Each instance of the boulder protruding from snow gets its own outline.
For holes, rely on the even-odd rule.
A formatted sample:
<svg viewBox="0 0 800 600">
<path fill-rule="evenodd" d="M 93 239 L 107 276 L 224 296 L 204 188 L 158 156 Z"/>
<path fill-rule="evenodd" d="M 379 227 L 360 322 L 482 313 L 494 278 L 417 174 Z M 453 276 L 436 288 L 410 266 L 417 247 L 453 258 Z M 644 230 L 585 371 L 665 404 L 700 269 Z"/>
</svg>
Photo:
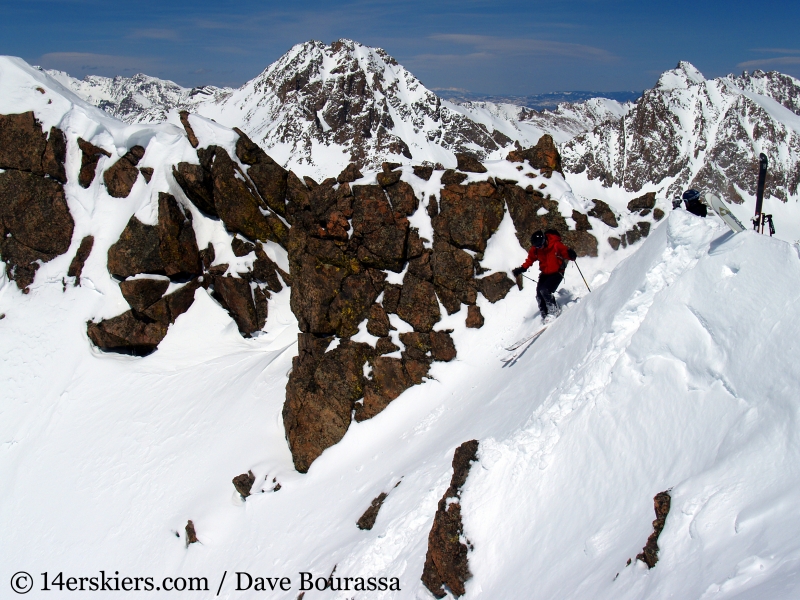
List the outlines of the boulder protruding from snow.
<svg viewBox="0 0 800 600">
<path fill-rule="evenodd" d="M 534 168 L 546 173 L 558 172 L 563 175 L 562 160 L 552 136 L 546 134 L 542 136 L 534 147 L 522 150 L 516 150 L 512 151 L 508 154 L 507 159 L 512 162 L 522 162 L 526 160 Z"/>
<path fill-rule="evenodd" d="M 671 502 L 671 497 L 668 490 L 657 494 L 654 498 L 654 507 L 656 518 L 653 522 L 653 532 L 649 537 L 645 546 L 640 554 L 635 557 L 645 563 L 650 570 L 655 566 L 658 561 L 658 554 L 659 548 L 657 542 L 660 535 L 665 525 L 666 519 L 670 510 Z"/>
<path fill-rule="evenodd" d="M 468 552 L 472 547 L 469 540 L 464 539 L 460 500 L 461 490 L 467 479 L 472 464 L 476 461 L 479 444 L 477 440 L 471 440 L 460 445 L 455 451 L 453 461 L 453 473 L 449 487 L 440 501 L 428 539 L 428 546 L 421 581 L 436 598 L 444 598 L 449 590 L 456 598 L 465 594 L 464 583 L 471 578 L 468 562 Z"/>
<path fill-rule="evenodd" d="M 109 195 L 116 198 L 126 198 L 129 194 L 139 174 L 139 170 L 136 167 L 145 154 L 145 149 L 141 146 L 137 145 L 132 148 L 103 173 L 103 179 Z"/>
<path fill-rule="evenodd" d="M 255 476 L 251 469 L 247 473 L 241 474 L 233 478 L 232 482 L 236 490 L 244 500 L 251 494 L 251 490 L 255 482 Z"/>
</svg>

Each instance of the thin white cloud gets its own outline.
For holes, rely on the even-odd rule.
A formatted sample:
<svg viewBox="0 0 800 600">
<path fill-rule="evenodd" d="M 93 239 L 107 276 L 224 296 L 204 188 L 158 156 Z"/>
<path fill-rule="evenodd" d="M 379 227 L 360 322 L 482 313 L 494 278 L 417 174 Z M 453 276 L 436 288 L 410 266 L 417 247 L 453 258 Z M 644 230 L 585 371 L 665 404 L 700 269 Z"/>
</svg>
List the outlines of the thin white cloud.
<svg viewBox="0 0 800 600">
<path fill-rule="evenodd" d="M 135 39 L 145 39 L 168 40 L 177 40 L 179 37 L 177 31 L 170 29 L 146 28 L 148 29 L 134 29 L 128 37 Z"/>
<path fill-rule="evenodd" d="M 468 46 L 476 50 L 476 55 L 495 56 L 552 56 L 587 60 L 608 61 L 615 59 L 614 55 L 603 49 L 581 44 L 570 43 L 528 38 L 509 38 L 494 36 L 463 34 L 438 34 L 430 36 L 430 39 Z"/>
<path fill-rule="evenodd" d="M 783 56 L 781 57 L 765 58 L 738 63 L 737 67 L 745 69 L 765 67 L 773 65 L 793 65 L 800 64 L 800 56 Z"/>
<path fill-rule="evenodd" d="M 95 71 L 131 72 L 129 71 L 146 72 L 156 67 L 156 61 L 146 58 L 76 52 L 55 52 L 42 55 L 39 59 L 39 64 L 48 68 L 54 68 L 71 72 L 78 71 L 82 72 Z"/>
</svg>

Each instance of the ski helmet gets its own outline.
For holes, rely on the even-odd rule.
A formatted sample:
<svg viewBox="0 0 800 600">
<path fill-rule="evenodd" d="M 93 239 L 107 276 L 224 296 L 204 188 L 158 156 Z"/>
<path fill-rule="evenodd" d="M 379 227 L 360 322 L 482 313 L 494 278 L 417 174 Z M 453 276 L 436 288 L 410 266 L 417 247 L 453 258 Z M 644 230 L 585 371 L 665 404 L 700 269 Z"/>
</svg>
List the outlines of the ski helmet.
<svg viewBox="0 0 800 600">
<path fill-rule="evenodd" d="M 531 235 L 531 246 L 538 248 L 542 248 L 545 246 L 546 240 L 544 232 L 540 230 L 538 230 Z"/>
<path fill-rule="evenodd" d="M 685 201 L 699 200 L 700 196 L 700 192 L 694 189 L 690 189 L 683 193 L 682 199 Z"/>
</svg>

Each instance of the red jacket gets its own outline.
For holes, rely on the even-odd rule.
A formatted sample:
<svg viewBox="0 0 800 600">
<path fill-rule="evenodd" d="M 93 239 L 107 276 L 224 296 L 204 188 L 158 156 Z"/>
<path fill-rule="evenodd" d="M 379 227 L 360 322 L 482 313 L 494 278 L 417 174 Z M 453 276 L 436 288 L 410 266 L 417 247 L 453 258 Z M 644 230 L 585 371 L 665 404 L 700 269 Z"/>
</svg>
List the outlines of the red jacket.
<svg viewBox="0 0 800 600">
<path fill-rule="evenodd" d="M 535 261 L 539 260 L 540 272 L 543 274 L 563 273 L 569 260 L 568 248 L 561 242 L 561 238 L 558 234 L 546 233 L 546 245 L 542 248 L 531 247 L 527 258 L 521 266 L 525 269 L 529 268 Z"/>
</svg>

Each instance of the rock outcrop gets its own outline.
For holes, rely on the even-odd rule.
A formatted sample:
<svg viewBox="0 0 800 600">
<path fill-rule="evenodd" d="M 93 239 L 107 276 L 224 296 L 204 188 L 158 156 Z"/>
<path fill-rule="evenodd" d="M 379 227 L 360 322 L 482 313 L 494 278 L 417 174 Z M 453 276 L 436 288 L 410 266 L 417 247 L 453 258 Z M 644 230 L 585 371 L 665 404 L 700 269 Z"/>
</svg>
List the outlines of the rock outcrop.
<svg viewBox="0 0 800 600">
<path fill-rule="evenodd" d="M 103 177 L 109 195 L 116 198 L 124 198 L 128 196 L 139 174 L 139 170 L 136 167 L 145 154 L 145 148 L 137 145 L 132 147 L 129 151 L 104 172 Z"/>
<path fill-rule="evenodd" d="M 74 228 L 74 222 L 65 199 L 63 185 L 66 181 L 64 166 L 66 142 L 63 132 L 53 127 L 47 136 L 31 111 L 22 114 L 0 115 L 0 169 L 4 170 L 0 176 L 0 256 L 5 263 L 7 276 L 22 290 L 28 289 L 40 264 L 51 260 L 69 249 Z"/>
<path fill-rule="evenodd" d="M 653 532 L 649 537 L 645 546 L 640 554 L 635 557 L 645 563 L 650 570 L 655 566 L 658 561 L 658 546 L 657 541 L 665 525 L 666 519 L 670 510 L 671 502 L 671 498 L 667 490 L 658 494 L 654 498 L 654 509 L 656 514 L 656 518 L 653 522 Z"/>
<path fill-rule="evenodd" d="M 453 461 L 453 473 L 449 487 L 440 501 L 428 539 L 428 547 L 421 581 L 436 598 L 444 598 L 450 591 L 456 598 L 465 594 L 464 583 L 471 578 L 468 562 L 468 552 L 472 547 L 468 539 L 464 539 L 460 500 L 461 490 L 467 479 L 472 464 L 477 460 L 478 440 L 471 440 L 460 445 L 455 451 Z"/>
</svg>

